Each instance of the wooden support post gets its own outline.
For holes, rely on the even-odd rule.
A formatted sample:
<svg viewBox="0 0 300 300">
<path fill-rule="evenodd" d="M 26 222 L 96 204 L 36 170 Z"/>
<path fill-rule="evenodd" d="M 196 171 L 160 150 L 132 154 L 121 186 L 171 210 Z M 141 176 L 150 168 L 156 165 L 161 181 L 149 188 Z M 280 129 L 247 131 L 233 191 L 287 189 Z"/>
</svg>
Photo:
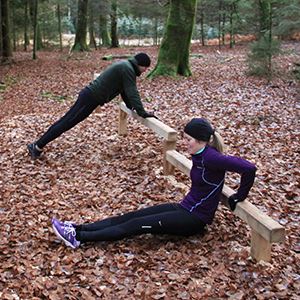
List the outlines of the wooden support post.
<svg viewBox="0 0 300 300">
<path fill-rule="evenodd" d="M 250 254 L 251 252 L 251 257 L 257 260 L 258 261 L 262 260 L 265 261 L 270 261 L 271 259 L 271 243 L 264 238 L 257 232 L 255 230 L 251 229 L 251 249 Z"/>
<path fill-rule="evenodd" d="M 176 146 L 176 141 L 170 141 L 164 140 L 163 143 L 163 171 L 164 175 L 173 175 L 174 173 L 175 167 L 168 161 L 166 155 L 167 157 L 167 151 L 170 150 L 175 150 Z"/>
<path fill-rule="evenodd" d="M 121 135 L 127 135 L 127 116 L 129 115 L 120 108 L 119 109 L 119 119 L 118 134 Z"/>
</svg>

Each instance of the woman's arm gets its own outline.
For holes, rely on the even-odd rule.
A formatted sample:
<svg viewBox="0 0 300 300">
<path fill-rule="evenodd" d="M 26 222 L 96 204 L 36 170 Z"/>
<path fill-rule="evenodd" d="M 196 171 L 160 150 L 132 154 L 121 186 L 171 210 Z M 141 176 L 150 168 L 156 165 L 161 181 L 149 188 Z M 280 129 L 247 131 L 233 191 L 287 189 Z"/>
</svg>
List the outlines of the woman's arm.
<svg viewBox="0 0 300 300">
<path fill-rule="evenodd" d="M 235 198 L 239 201 L 243 201 L 247 196 L 250 190 L 253 185 L 257 168 L 256 169 L 255 165 L 244 159 L 234 156 L 223 155 L 215 150 L 215 154 L 209 156 L 206 162 L 208 165 L 208 167 L 212 169 L 225 171 L 234 172 L 241 174 L 240 186 L 239 187 L 236 194 L 234 194 Z"/>
</svg>

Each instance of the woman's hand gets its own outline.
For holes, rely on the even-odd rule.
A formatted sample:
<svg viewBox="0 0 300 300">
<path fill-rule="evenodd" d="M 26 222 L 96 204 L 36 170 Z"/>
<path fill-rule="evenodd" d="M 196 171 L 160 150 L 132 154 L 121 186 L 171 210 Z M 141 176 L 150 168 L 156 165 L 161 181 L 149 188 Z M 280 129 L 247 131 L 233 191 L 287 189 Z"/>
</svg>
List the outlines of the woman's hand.
<svg viewBox="0 0 300 300">
<path fill-rule="evenodd" d="M 232 211 L 234 211 L 236 207 L 237 203 L 242 201 L 244 200 L 240 200 L 237 198 L 237 194 L 235 194 L 231 195 L 228 199 L 228 203 L 231 210 Z"/>
</svg>

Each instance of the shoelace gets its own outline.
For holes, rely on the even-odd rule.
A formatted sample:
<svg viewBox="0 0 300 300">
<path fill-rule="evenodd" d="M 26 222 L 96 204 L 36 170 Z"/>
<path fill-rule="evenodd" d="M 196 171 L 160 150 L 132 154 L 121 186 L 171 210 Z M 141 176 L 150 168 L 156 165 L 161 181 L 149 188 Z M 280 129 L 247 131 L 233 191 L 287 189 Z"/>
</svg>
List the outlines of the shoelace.
<svg viewBox="0 0 300 300">
<path fill-rule="evenodd" d="M 76 231 L 74 227 L 71 222 L 65 222 L 64 225 L 64 233 L 67 235 L 72 235 L 74 238 L 76 235 Z"/>
</svg>

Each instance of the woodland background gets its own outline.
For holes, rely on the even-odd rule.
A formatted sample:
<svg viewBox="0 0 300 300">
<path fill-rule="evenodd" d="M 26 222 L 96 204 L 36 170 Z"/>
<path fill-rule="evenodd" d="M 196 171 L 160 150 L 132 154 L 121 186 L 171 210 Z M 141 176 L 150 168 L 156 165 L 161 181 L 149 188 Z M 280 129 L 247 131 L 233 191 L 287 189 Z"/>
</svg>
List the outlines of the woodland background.
<svg viewBox="0 0 300 300">
<path fill-rule="evenodd" d="M 129 119 L 129 134 L 125 137 L 117 136 L 118 114 L 116 101 L 103 107 L 62 137 L 48 145 L 44 155 L 40 160 L 32 161 L 27 154 L 26 145 L 45 131 L 47 127 L 64 114 L 75 100 L 79 91 L 91 81 L 95 72 L 100 72 L 113 62 L 101 59 L 106 55 L 133 55 L 139 51 L 147 52 L 153 61 L 150 72 L 155 69 L 160 53 L 170 7 L 177 1 L 88 1 L 90 11 L 85 28 L 87 49 L 74 49 L 78 25 L 78 6 L 81 1 L 1 1 L 1 7 L 0 124 L 0 299 L 300 299 L 299 250 L 299 68 L 300 46 L 298 41 L 299 19 L 299 1 L 197 1 L 189 52 L 190 76 L 154 76 L 150 80 L 146 74 L 138 78 L 138 87 L 146 109 L 154 112 L 164 122 L 181 133 L 186 122 L 196 115 L 208 118 L 224 138 L 229 154 L 241 156 L 255 163 L 258 169 L 256 181 L 248 197 L 251 202 L 286 228 L 286 238 L 284 243 L 273 245 L 271 263 L 257 262 L 249 257 L 250 228 L 226 208 L 220 205 L 215 219 L 205 235 L 186 238 L 146 235 L 117 242 L 88 244 L 74 251 L 64 246 L 55 236 L 51 227 L 51 216 L 79 223 L 95 221 L 102 218 L 155 204 L 172 201 L 177 202 L 183 197 L 190 183 L 188 178 L 176 171 L 177 185 L 162 173 L 161 139 L 134 120 Z M 7 52 L 6 19 L 2 9 L 9 4 L 9 52 Z M 239 183 L 238 176 L 229 173 L 225 182 L 235 190 Z M 267 4 L 269 15 L 267 24 L 263 27 L 261 4 Z M 184 141 L 180 138 L 176 149 L 187 156 Z M 117 45 L 113 45 L 114 20 L 116 20 Z M 278 50 L 273 52 L 273 40 Z"/>
</svg>

